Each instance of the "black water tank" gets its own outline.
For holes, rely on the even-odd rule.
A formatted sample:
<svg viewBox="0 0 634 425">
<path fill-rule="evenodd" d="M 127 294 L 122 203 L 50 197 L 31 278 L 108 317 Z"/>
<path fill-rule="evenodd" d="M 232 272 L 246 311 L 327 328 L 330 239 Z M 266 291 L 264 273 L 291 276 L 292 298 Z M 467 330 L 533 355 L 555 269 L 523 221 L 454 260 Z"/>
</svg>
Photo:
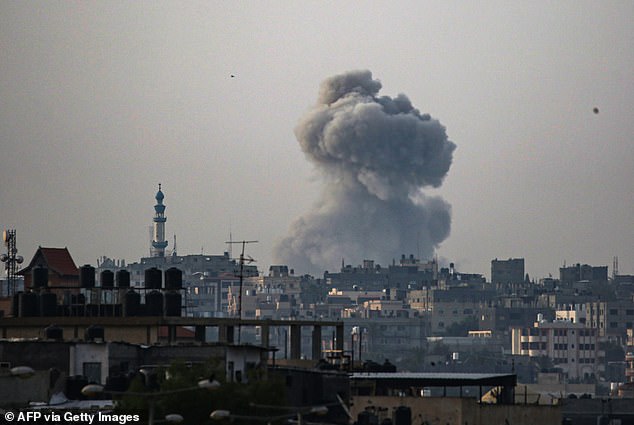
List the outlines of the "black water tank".
<svg viewBox="0 0 634 425">
<path fill-rule="evenodd" d="M 19 317 L 34 317 L 38 316 L 39 310 L 38 302 L 38 298 L 37 294 L 30 292 L 27 292 L 19 294 Z"/>
<path fill-rule="evenodd" d="M 126 270 L 121 269 L 116 272 L 116 276 L 117 286 L 120 288 L 129 288 L 130 286 L 130 273 Z"/>
<path fill-rule="evenodd" d="M 370 412 L 368 411 L 363 411 L 358 414 L 356 423 L 359 425 L 378 425 L 378 417 Z"/>
<path fill-rule="evenodd" d="M 40 310 L 40 316 L 47 317 L 52 317 L 57 315 L 57 297 L 55 293 L 46 292 L 48 293 L 41 293 L 39 302 Z"/>
<path fill-rule="evenodd" d="M 406 406 L 400 406 L 395 409 L 393 416 L 394 418 L 394 425 L 411 425 L 412 422 L 411 417 L 411 408 Z"/>
<path fill-rule="evenodd" d="M 172 291 L 165 293 L 165 316 L 172 317 L 181 317 L 181 309 L 182 297 L 180 293 L 175 291 Z"/>
<path fill-rule="evenodd" d="M 79 275 L 80 286 L 83 288 L 93 288 L 95 285 L 95 268 L 87 264 L 80 267 L 80 277 Z"/>
<path fill-rule="evenodd" d="M 81 389 L 89 383 L 87 378 L 83 376 L 70 376 L 66 378 L 66 383 L 65 387 L 64 394 L 69 400 L 84 400 L 86 397 L 81 393 Z"/>
<path fill-rule="evenodd" d="M 46 328 L 45 329 L 45 338 L 49 340 L 63 341 L 63 329 L 60 327 L 53 325 L 51 325 Z"/>
<path fill-rule="evenodd" d="M 163 316 L 163 295 L 160 291 L 153 290 L 146 294 L 145 299 L 146 312 L 144 313 L 148 316 Z"/>
<path fill-rule="evenodd" d="M 48 285 L 48 268 L 39 266 L 32 269 L 32 286 L 35 288 L 46 288 Z"/>
<path fill-rule="evenodd" d="M 101 326 L 96 325 L 92 325 L 85 329 L 85 340 L 88 341 L 94 341 L 98 340 L 103 341 L 104 339 L 104 328 Z"/>
<path fill-rule="evenodd" d="M 78 305 L 83 305 L 86 303 L 86 299 L 84 294 L 71 294 L 70 301 L 71 299 L 71 304 L 75 305 L 80 304 Z"/>
<path fill-rule="evenodd" d="M 20 291 L 13 295 L 12 304 L 12 314 L 15 318 L 19 316 L 19 305 L 21 294 L 24 292 Z"/>
<path fill-rule="evenodd" d="M 108 270 L 103 270 L 100 275 L 100 279 L 101 287 L 104 289 L 110 289 L 114 288 L 114 274 L 112 271 Z"/>
<path fill-rule="evenodd" d="M 173 267 L 165 270 L 165 290 L 180 290 L 182 287 L 182 271 L 177 268 Z"/>
<path fill-rule="evenodd" d="M 145 270 L 145 288 L 150 289 L 162 289 L 162 271 L 155 267 L 153 267 Z"/>
<path fill-rule="evenodd" d="M 141 299 L 140 294 L 132 290 L 126 292 L 124 300 L 123 316 L 130 317 L 139 316 L 140 300 Z"/>
<path fill-rule="evenodd" d="M 108 376 L 106 379 L 105 391 L 121 392 L 125 392 L 128 388 L 128 378 L 122 374 L 112 376 Z"/>
</svg>

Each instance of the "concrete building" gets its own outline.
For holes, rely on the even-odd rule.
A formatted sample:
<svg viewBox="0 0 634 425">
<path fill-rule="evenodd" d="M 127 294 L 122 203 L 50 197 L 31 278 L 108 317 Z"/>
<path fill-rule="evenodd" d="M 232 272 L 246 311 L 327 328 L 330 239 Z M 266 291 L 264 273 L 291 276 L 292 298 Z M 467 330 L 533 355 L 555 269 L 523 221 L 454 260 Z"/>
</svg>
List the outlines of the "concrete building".
<svg viewBox="0 0 634 425">
<path fill-rule="evenodd" d="M 571 285 L 576 282 L 584 281 L 595 282 L 608 282 L 608 266 L 592 266 L 585 264 L 582 265 L 578 263 L 572 266 L 564 266 L 559 269 L 560 273 L 560 281 L 562 285 Z"/>
<path fill-rule="evenodd" d="M 501 260 L 495 259 L 491 261 L 491 283 L 496 284 L 522 283 L 525 279 L 525 263 L 524 258 L 511 258 L 507 260 Z"/>
<path fill-rule="evenodd" d="M 552 361 L 555 367 L 561 369 L 569 379 L 587 379 L 598 376 L 600 369 L 598 359 L 599 355 L 598 336 L 598 329 L 588 328 L 582 324 L 564 320 L 548 322 L 539 317 L 532 327 L 512 328 L 512 355 L 527 355 L 532 358 L 547 357 Z"/>
<path fill-rule="evenodd" d="M 37 290 L 47 291 L 56 294 L 60 302 L 70 303 L 70 297 L 80 293 L 79 270 L 67 248 L 48 248 L 38 247 L 38 248 L 28 265 L 17 273 L 24 277 L 24 285 L 25 291 Z M 47 269 L 46 280 L 46 287 L 35 287 L 33 275 L 35 269 Z"/>
<path fill-rule="evenodd" d="M 515 424 L 526 425 L 538 423 L 544 425 L 561 425 L 561 405 L 546 406 L 534 404 L 516 403 L 514 395 L 516 386 L 516 376 L 512 374 L 454 373 L 363 373 L 351 374 L 351 384 L 350 411 L 352 416 L 359 424 L 368 423 L 422 424 L 438 425 L 455 424 L 482 425 L 497 424 Z M 492 389 L 496 396 L 489 402 L 480 402 L 484 395 Z"/>
<path fill-rule="evenodd" d="M 586 326 L 593 328 L 597 328 L 600 336 L 612 341 L 625 345 L 627 329 L 634 328 L 634 301 L 630 300 L 618 300 L 614 301 L 595 301 L 585 303 L 585 308 Z"/>
<path fill-rule="evenodd" d="M 448 328 L 453 325 L 471 321 L 477 322 L 485 310 L 495 303 L 496 297 L 496 292 L 488 289 L 475 288 L 467 286 L 454 286 L 446 289 L 432 288 L 410 291 L 408 297 L 408 302 L 411 308 L 420 312 L 431 312 L 431 331 L 433 335 L 441 336 L 445 334 Z"/>
</svg>

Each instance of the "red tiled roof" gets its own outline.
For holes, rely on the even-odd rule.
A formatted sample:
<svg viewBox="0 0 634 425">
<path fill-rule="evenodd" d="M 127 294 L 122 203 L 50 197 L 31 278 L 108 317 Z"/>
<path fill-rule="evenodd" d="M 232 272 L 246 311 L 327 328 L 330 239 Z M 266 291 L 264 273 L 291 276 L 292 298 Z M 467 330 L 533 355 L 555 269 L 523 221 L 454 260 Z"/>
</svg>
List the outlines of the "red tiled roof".
<svg viewBox="0 0 634 425">
<path fill-rule="evenodd" d="M 39 247 L 28 266 L 20 271 L 19 274 L 25 274 L 37 265 L 41 265 L 45 266 L 50 270 L 55 272 L 62 276 L 78 276 L 79 274 L 78 269 L 67 248 L 45 248 Z"/>
</svg>

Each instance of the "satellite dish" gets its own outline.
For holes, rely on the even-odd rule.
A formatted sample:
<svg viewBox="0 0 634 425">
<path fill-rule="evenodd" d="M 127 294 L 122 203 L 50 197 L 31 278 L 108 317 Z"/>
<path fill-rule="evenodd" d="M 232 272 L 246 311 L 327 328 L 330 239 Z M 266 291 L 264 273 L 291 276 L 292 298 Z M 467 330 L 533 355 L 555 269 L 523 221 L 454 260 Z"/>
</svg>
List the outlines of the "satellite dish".
<svg viewBox="0 0 634 425">
<path fill-rule="evenodd" d="M 594 113 L 597 114 L 599 113 L 599 109 L 596 107 L 594 107 L 593 110 Z"/>
</svg>

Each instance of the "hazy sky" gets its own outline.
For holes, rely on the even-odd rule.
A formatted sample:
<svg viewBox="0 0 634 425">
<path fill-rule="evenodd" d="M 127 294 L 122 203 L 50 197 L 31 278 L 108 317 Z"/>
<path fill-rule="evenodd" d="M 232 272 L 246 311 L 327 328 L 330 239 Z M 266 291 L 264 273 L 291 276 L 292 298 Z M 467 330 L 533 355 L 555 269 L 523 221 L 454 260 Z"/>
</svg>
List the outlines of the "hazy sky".
<svg viewBox="0 0 634 425">
<path fill-rule="evenodd" d="M 292 222 L 312 211 L 325 186 L 322 175 L 305 156 L 294 134 L 299 121 L 317 103 L 321 81 L 352 70 L 369 70 L 382 85 L 380 96 L 406 95 L 415 108 L 441 122 L 455 148 L 451 168 L 440 187 L 422 189 L 426 196 L 438 196 L 451 205 L 451 231 L 436 251 L 441 260 L 455 262 L 459 271 L 490 275 L 490 261 L 495 258 L 525 257 L 527 272 L 534 278 L 557 274 L 562 262 L 612 266 L 613 256 L 619 256 L 620 273 L 634 273 L 634 1 L 231 1 L 177 2 L 1 1 L 0 7 L 0 227 L 17 229 L 19 252 L 29 260 L 38 246 L 68 247 L 77 264 L 94 264 L 102 254 L 131 262 L 149 254 L 149 233 L 157 184 L 162 182 L 168 219 L 166 228 L 171 250 L 175 233 L 179 254 L 222 254 L 231 231 L 234 240 L 259 240 L 246 250 L 265 271 L 273 260 L 273 246 L 287 235 Z M 369 251 L 345 253 L 346 263 L 359 264 Z M 324 270 L 296 270 L 320 275 Z M 392 259 L 376 258 L 384 266 Z"/>
</svg>

